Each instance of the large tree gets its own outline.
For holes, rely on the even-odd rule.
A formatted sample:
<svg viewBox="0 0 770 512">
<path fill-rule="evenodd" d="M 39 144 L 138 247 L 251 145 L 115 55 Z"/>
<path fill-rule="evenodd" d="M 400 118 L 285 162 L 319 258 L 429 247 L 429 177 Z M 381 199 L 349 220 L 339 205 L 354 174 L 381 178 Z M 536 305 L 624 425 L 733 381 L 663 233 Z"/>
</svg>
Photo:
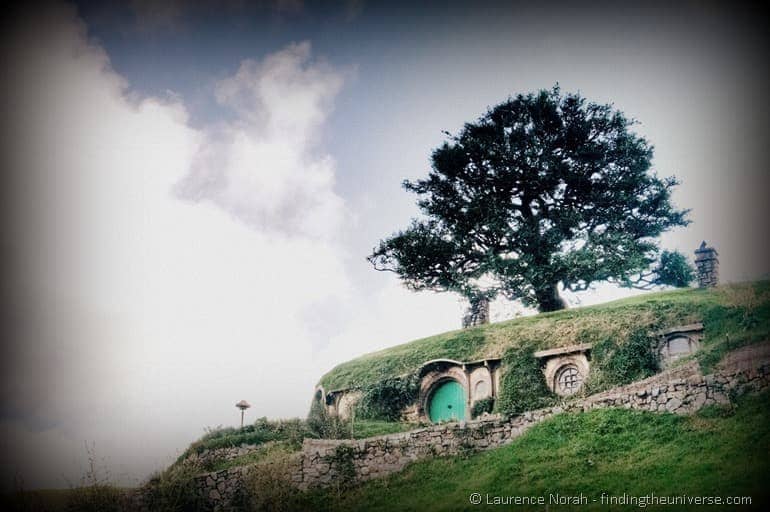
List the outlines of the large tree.
<svg viewBox="0 0 770 512">
<path fill-rule="evenodd" d="M 611 106 L 588 102 L 578 94 L 564 94 L 557 87 L 514 97 L 494 107 L 475 122 L 466 124 L 459 134 L 451 136 L 431 154 L 432 170 L 425 179 L 404 182 L 404 188 L 419 195 L 418 206 L 425 216 L 381 242 L 368 258 L 377 270 L 394 271 L 410 289 L 459 292 L 471 302 L 471 310 L 500 294 L 548 312 L 566 307 L 558 288 L 580 291 L 599 281 L 613 281 L 630 287 L 669 284 L 664 267 L 652 269 L 659 252 L 655 238 L 672 227 L 687 225 L 686 210 L 676 210 L 670 201 L 672 189 L 679 183 L 673 178 L 659 178 L 650 170 L 654 147 L 630 129 L 635 122 Z"/>
</svg>

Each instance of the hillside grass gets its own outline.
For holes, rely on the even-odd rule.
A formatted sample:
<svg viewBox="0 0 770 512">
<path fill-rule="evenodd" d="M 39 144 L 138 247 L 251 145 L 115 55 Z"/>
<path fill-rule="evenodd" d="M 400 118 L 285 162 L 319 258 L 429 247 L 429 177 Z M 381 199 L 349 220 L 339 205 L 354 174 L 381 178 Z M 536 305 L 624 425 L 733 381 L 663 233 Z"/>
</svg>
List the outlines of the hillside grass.
<svg viewBox="0 0 770 512">
<path fill-rule="evenodd" d="M 221 427 L 210 429 L 199 439 L 193 442 L 178 458 L 172 467 L 177 465 L 194 453 L 200 454 L 207 450 L 236 447 L 244 445 L 256 446 L 257 450 L 229 460 L 216 460 L 201 469 L 205 471 L 217 471 L 233 467 L 259 463 L 276 455 L 293 453 L 299 451 L 304 438 L 319 438 L 318 433 L 313 431 L 306 420 L 297 418 L 282 420 L 269 420 L 260 417 L 252 424 L 245 425 L 242 429 L 231 427 Z M 378 420 L 356 419 L 352 426 L 352 438 L 358 439 L 396 433 L 418 428 L 418 424 L 403 422 L 391 422 Z"/>
<path fill-rule="evenodd" d="M 286 455 L 298 452 L 302 442 L 290 437 L 285 439 L 256 443 L 257 448 L 249 453 L 227 460 L 216 461 L 202 469 L 206 471 L 218 471 L 234 467 L 264 463 L 279 459 Z M 373 420 L 356 420 L 353 426 L 352 438 L 359 439 L 401 432 L 418 428 L 418 424 L 402 422 L 392 422 Z M 227 436 L 228 442 L 238 443 L 239 439 L 253 440 L 252 436 L 247 433 L 241 437 L 231 434 Z M 311 434 L 305 437 L 313 437 Z M 240 446 L 239 443 L 232 446 Z"/>
<path fill-rule="evenodd" d="M 703 321 L 705 337 L 702 344 L 701 362 L 707 367 L 716 363 L 726 351 L 770 338 L 770 281 L 726 285 L 711 289 L 687 289 L 647 294 L 594 306 L 575 308 L 455 331 L 413 341 L 366 355 L 338 365 L 319 379 L 325 391 L 370 386 L 384 379 L 415 372 L 424 362 L 438 357 L 463 361 L 503 357 L 508 350 L 526 346 L 534 350 L 609 340 L 622 344 L 635 332 L 642 330 L 652 333 L 665 328 Z"/>
<path fill-rule="evenodd" d="M 412 464 L 403 471 L 386 478 L 368 482 L 343 492 L 332 490 L 310 492 L 298 498 L 297 509 L 312 511 L 470 510 L 489 506 L 470 506 L 469 497 L 473 492 L 502 496 L 543 496 L 548 499 L 549 494 L 576 495 L 583 493 L 591 499 L 600 497 L 603 492 L 613 496 L 654 494 L 672 496 L 751 496 L 753 505 L 731 508 L 752 509 L 768 504 L 770 493 L 765 483 L 770 470 L 770 417 L 770 392 L 743 397 L 733 406 L 712 406 L 691 417 L 618 409 L 604 409 L 581 413 L 562 414 L 533 427 L 511 445 L 466 457 L 437 458 Z M 638 509 L 639 506 L 613 507 L 590 502 L 587 506 L 549 506 L 548 510 L 601 510 Z M 702 510 L 702 506 L 648 506 L 647 510 Z M 520 510 L 546 510 L 543 506 L 506 506 Z M 710 506 L 714 510 L 731 509 L 724 506 Z"/>
</svg>

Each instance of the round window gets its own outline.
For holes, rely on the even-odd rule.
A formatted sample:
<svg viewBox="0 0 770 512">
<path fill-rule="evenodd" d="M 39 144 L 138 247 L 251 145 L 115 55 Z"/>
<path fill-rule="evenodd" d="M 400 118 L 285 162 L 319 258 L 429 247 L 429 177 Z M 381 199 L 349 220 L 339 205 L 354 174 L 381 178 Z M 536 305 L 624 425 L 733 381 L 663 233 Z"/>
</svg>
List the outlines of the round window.
<svg viewBox="0 0 770 512">
<path fill-rule="evenodd" d="M 583 381 L 583 378 L 575 365 L 567 365 L 562 367 L 557 374 L 556 381 L 557 387 L 559 392 L 566 395 L 575 393 L 581 386 Z"/>
</svg>

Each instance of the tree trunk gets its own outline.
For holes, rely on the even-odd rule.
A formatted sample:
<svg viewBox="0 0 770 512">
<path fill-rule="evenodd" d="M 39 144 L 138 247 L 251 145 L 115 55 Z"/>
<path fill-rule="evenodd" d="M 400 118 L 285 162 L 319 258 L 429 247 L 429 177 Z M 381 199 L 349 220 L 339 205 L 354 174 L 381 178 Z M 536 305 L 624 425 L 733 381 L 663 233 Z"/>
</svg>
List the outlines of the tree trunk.
<svg viewBox="0 0 770 512">
<path fill-rule="evenodd" d="M 541 312 L 547 312 L 560 310 L 566 308 L 566 304 L 560 296 L 558 292 L 557 284 L 551 284 L 540 288 L 536 289 L 536 297 L 538 304 L 538 310 Z"/>
<path fill-rule="evenodd" d="M 462 326 L 465 328 L 489 323 L 489 299 L 484 297 L 474 300 L 470 300 L 470 305 L 463 319 Z"/>
</svg>

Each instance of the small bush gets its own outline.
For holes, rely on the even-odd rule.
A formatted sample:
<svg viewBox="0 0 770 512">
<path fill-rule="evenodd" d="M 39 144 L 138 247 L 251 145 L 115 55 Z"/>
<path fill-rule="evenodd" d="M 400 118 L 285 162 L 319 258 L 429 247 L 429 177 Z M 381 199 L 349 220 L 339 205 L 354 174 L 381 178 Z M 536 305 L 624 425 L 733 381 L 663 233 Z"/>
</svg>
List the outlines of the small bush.
<svg viewBox="0 0 770 512">
<path fill-rule="evenodd" d="M 240 496 L 241 505 L 243 509 L 253 511 L 274 511 L 279 512 L 301 510 L 299 504 L 300 494 L 292 483 L 291 477 L 292 467 L 291 462 L 288 458 L 284 457 L 269 462 L 252 466 L 244 480 Z"/>
<path fill-rule="evenodd" d="M 593 393 L 616 386 L 625 384 L 651 376 L 659 370 L 658 362 L 653 348 L 654 344 L 646 329 L 638 329 L 631 332 L 625 342 L 619 342 L 614 338 L 606 338 L 595 344 L 592 349 L 592 363 L 591 374 L 586 385 L 586 392 Z"/>
<path fill-rule="evenodd" d="M 416 374 L 385 379 L 362 389 L 362 396 L 356 407 L 356 412 L 359 417 L 366 419 L 392 421 L 400 421 L 403 409 L 416 401 L 419 391 L 419 379 Z"/>
<path fill-rule="evenodd" d="M 355 450 L 352 446 L 342 445 L 338 445 L 330 456 L 327 456 L 327 461 L 336 474 L 334 482 L 334 488 L 339 494 L 348 489 L 355 483 L 356 477 L 356 470 L 353 460 L 355 456 Z"/>
<path fill-rule="evenodd" d="M 117 512 L 122 509 L 126 494 L 109 482 L 109 477 L 97 468 L 94 446 L 86 444 L 86 450 L 88 461 L 88 468 L 82 478 L 79 486 L 73 487 L 68 495 L 67 508 L 68 512 Z"/>
<path fill-rule="evenodd" d="M 493 397 L 490 397 L 479 400 L 477 400 L 474 404 L 471 411 L 471 417 L 476 418 L 480 416 L 485 413 L 491 413 L 494 407 L 495 401 Z"/>
<path fill-rule="evenodd" d="M 272 441 L 288 441 L 292 446 L 300 447 L 304 437 L 314 437 L 306 421 L 296 418 L 292 419 L 272 420 L 263 417 L 258 419 L 252 424 L 246 425 L 241 429 L 230 427 L 207 428 L 205 433 L 199 440 L 192 443 L 188 449 L 177 459 L 178 464 L 194 452 L 199 454 L 206 450 L 234 447 L 244 444 L 255 445 L 263 444 Z"/>
<path fill-rule="evenodd" d="M 308 430 L 310 434 L 308 437 L 312 437 L 324 439 L 347 439 L 352 437 L 351 426 L 350 422 L 342 419 L 340 417 L 329 414 L 324 405 L 315 401 L 312 405 L 307 421 Z"/>
<path fill-rule="evenodd" d="M 109 484 L 97 483 L 91 484 L 72 488 L 68 496 L 67 511 L 72 512 L 119 512 L 122 508 L 121 504 L 124 497 L 123 491 Z"/>
<path fill-rule="evenodd" d="M 145 504 L 149 510 L 160 512 L 183 512 L 200 510 L 201 506 L 198 497 L 194 479 L 196 475 L 205 470 L 199 466 L 186 463 L 186 465 L 173 466 L 162 473 L 158 473 L 151 477 L 145 486 L 144 491 Z"/>
<path fill-rule="evenodd" d="M 522 346 L 508 349 L 503 357 L 503 363 L 505 370 L 501 382 L 501 389 L 498 397 L 497 406 L 499 413 L 514 414 L 547 406 L 554 402 L 553 396 L 546 384 L 539 362 L 534 356 L 534 349 L 530 346 Z"/>
</svg>

